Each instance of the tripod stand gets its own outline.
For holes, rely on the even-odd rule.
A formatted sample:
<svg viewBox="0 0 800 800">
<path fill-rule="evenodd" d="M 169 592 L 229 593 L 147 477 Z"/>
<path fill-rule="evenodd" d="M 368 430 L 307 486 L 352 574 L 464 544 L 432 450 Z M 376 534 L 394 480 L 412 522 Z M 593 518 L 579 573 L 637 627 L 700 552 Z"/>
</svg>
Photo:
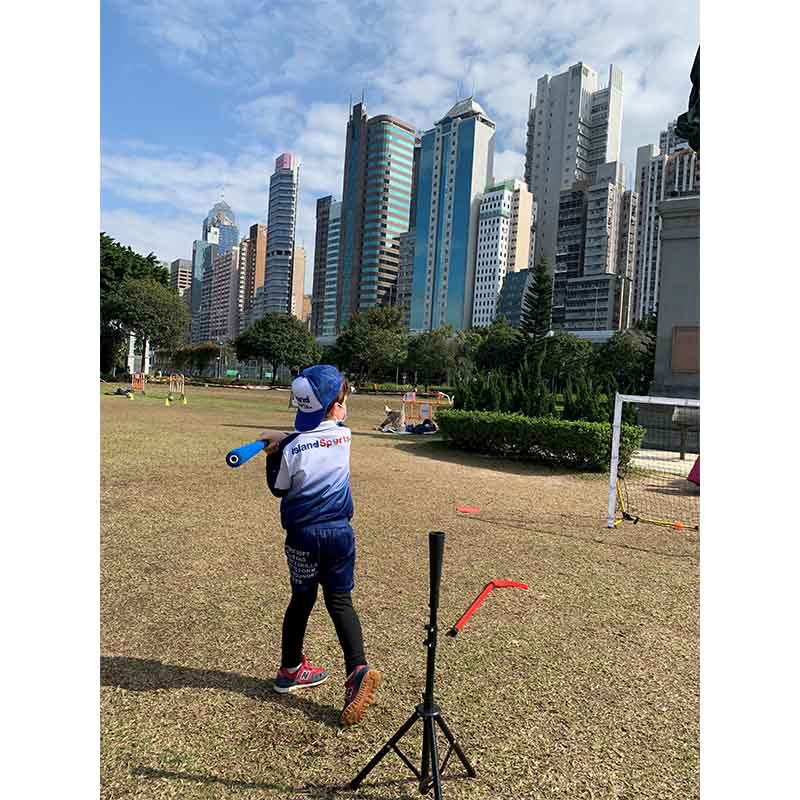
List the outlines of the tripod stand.
<svg viewBox="0 0 800 800">
<path fill-rule="evenodd" d="M 442 799 L 441 778 L 451 754 L 455 752 L 471 778 L 477 777 L 475 771 L 444 720 L 439 706 L 435 704 L 433 695 L 437 637 L 437 616 L 445 534 L 441 532 L 429 532 L 430 579 L 430 622 L 425 628 L 428 634 L 424 644 L 428 648 L 425 691 L 422 704 L 418 705 L 409 718 L 375 755 L 347 787 L 356 790 L 370 772 L 390 751 L 394 751 L 419 780 L 419 794 L 426 794 L 433 785 L 435 800 Z M 419 770 L 397 746 L 399 742 L 419 719 L 423 724 L 423 741 L 421 765 Z M 436 734 L 437 724 L 442 731 L 450 746 L 440 766 Z"/>
</svg>

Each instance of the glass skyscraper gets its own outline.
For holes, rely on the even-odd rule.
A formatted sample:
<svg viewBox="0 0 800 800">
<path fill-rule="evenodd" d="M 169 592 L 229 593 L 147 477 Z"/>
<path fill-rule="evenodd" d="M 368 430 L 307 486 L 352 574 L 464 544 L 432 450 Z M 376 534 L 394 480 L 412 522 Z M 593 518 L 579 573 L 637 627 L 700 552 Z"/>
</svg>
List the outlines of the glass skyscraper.
<svg viewBox="0 0 800 800">
<path fill-rule="evenodd" d="M 416 234 L 410 320 L 409 326 L 412 332 L 436 329 L 449 323 L 456 331 L 470 326 L 472 314 L 479 208 L 482 194 L 493 178 L 495 124 L 472 97 L 457 102 L 434 128 L 424 133 L 422 137 L 416 204 Z"/>
<path fill-rule="evenodd" d="M 340 246 L 340 227 L 342 206 L 342 202 L 332 201 L 328 207 L 325 278 L 324 293 L 322 307 L 321 336 L 336 336 L 337 306 L 337 283 Z"/>
<path fill-rule="evenodd" d="M 290 153 L 283 153 L 275 161 L 275 171 L 270 178 L 267 232 L 266 267 L 264 285 L 264 308 L 267 313 L 291 313 L 292 284 L 296 221 L 299 187 L 299 165 L 295 157 Z"/>
<path fill-rule="evenodd" d="M 352 314 L 378 305 L 391 304 L 395 298 L 399 264 L 399 255 L 395 236 L 408 230 L 412 192 L 415 134 L 413 126 L 390 115 L 381 115 L 368 119 L 364 103 L 354 105 L 347 126 L 340 237 L 341 241 L 337 281 L 337 333 L 346 326 Z"/>
<path fill-rule="evenodd" d="M 233 210 L 222 198 L 212 207 L 203 223 L 203 241 L 211 241 L 209 234 L 210 230 L 214 228 L 218 229 L 218 251 L 220 255 L 239 245 L 239 230 Z"/>
</svg>

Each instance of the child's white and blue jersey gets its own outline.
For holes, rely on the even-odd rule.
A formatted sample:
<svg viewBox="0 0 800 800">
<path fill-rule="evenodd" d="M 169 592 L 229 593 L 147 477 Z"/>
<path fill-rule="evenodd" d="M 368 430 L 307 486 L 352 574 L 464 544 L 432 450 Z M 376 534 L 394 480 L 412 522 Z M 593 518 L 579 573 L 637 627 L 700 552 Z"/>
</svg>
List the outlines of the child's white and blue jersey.
<svg viewBox="0 0 800 800">
<path fill-rule="evenodd" d="M 312 431 L 292 433 L 281 442 L 279 450 L 267 458 L 267 481 L 270 491 L 281 498 L 281 524 L 286 529 L 352 519 L 353 505 L 350 489 L 350 457 L 351 431 L 332 420 L 325 420 Z"/>
</svg>

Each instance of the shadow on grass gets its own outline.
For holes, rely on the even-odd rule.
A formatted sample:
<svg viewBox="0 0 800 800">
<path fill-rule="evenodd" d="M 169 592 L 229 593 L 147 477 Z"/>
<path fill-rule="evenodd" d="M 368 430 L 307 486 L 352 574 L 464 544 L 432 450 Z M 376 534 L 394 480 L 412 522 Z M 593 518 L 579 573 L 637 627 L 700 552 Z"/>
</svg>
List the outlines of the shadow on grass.
<svg viewBox="0 0 800 800">
<path fill-rule="evenodd" d="M 393 795 L 394 800 L 409 800 L 420 796 L 417 789 L 418 783 L 412 778 L 379 781 L 368 781 L 361 785 L 355 794 L 346 784 L 336 784 L 324 785 L 306 784 L 300 787 L 294 787 L 284 784 L 268 783 L 235 779 L 200 773 L 187 773 L 139 766 L 132 768 L 131 773 L 135 776 L 153 779 L 160 779 L 192 781 L 206 785 L 220 785 L 232 788 L 260 790 L 272 790 L 284 792 L 287 798 L 315 798 L 319 800 L 331 800 L 340 792 L 350 797 L 362 797 L 371 795 L 370 790 L 392 787 L 401 787 L 406 790 L 400 795 Z M 466 775 L 446 775 L 441 777 L 444 784 L 468 779 Z"/>
<path fill-rule="evenodd" d="M 313 720 L 334 728 L 339 728 L 340 709 L 332 706 L 324 706 L 312 701 L 292 695 L 277 695 L 272 688 L 272 681 L 235 673 L 178 666 L 164 663 L 154 659 L 145 659 L 120 656 L 101 656 L 101 686 L 113 686 L 133 691 L 151 691 L 159 689 L 195 688 L 208 689 L 218 689 L 238 693 L 260 701 L 271 702 L 297 709 Z"/>
<path fill-rule="evenodd" d="M 228 778 L 202 773 L 190 773 L 143 767 L 135 767 L 130 771 L 134 776 L 152 779 L 161 779 L 191 781 L 209 786 L 218 785 L 238 789 L 267 790 L 279 791 L 286 797 L 318 798 L 318 800 L 327 800 L 334 797 L 337 790 L 344 789 L 344 786 L 321 786 L 305 785 L 301 787 L 293 787 L 286 784 L 260 782 Z"/>
<path fill-rule="evenodd" d="M 397 448 L 408 452 L 416 456 L 443 462 L 494 470 L 508 474 L 551 476 L 597 477 L 602 478 L 605 473 L 574 470 L 563 467 L 539 464 L 534 462 L 504 456 L 488 455 L 460 450 L 445 440 L 426 436 L 397 436 Z M 354 432 L 354 436 L 373 436 L 388 438 L 388 434 Z"/>
</svg>

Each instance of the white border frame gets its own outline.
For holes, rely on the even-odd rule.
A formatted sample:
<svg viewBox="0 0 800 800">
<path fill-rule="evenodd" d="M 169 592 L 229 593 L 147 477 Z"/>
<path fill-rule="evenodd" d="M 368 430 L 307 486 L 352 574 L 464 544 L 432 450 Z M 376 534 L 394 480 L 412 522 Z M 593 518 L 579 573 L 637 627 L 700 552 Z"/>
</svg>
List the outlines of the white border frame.
<svg viewBox="0 0 800 800">
<path fill-rule="evenodd" d="M 615 397 L 615 402 L 612 432 L 612 446 L 610 471 L 607 528 L 615 528 L 615 521 L 617 490 L 617 473 L 619 461 L 619 449 L 621 429 L 622 407 L 624 402 L 634 402 L 642 404 L 665 405 L 700 408 L 700 401 L 692 398 L 675 398 L 650 396 L 625 395 L 617 393 Z"/>
</svg>

